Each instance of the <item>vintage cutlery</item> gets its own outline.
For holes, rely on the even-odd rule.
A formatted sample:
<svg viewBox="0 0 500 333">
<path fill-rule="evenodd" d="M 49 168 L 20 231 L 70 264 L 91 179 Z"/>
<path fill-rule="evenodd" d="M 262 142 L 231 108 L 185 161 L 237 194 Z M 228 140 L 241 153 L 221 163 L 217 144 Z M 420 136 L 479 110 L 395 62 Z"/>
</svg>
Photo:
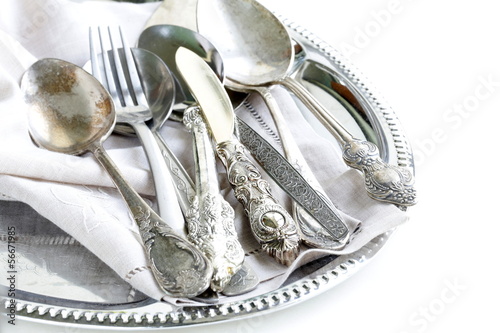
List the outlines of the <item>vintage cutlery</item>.
<svg viewBox="0 0 500 333">
<path fill-rule="evenodd" d="M 235 215 L 233 207 L 221 196 L 217 175 L 215 158 L 206 126 L 197 107 L 192 107 L 184 112 L 184 123 L 192 134 L 194 151 L 196 183 L 196 196 L 186 217 L 189 231 L 188 237 L 196 246 L 202 250 L 211 261 L 214 269 L 214 273 L 210 287 L 215 291 L 222 292 L 235 273 L 239 271 L 243 264 L 245 255 L 237 235 L 234 223 Z"/>
<path fill-rule="evenodd" d="M 250 225 L 254 235 L 264 249 L 279 262 L 287 265 L 291 264 L 298 254 L 299 238 L 295 222 L 288 213 L 271 194 L 269 184 L 262 179 L 259 171 L 246 156 L 246 149 L 240 142 L 233 137 L 234 121 L 234 112 L 230 101 L 220 81 L 203 59 L 193 52 L 182 47 L 177 50 L 175 58 L 177 68 L 199 105 L 207 122 L 216 143 L 217 154 L 227 169 L 229 181 L 233 187 L 235 195 L 244 206 L 250 221 Z"/>
<path fill-rule="evenodd" d="M 179 104 L 184 104 L 185 94 L 174 94 L 174 78 L 163 61 L 156 55 L 142 48 L 132 48 L 133 52 L 144 91 L 154 118 L 147 123 L 156 139 L 172 176 L 178 201 L 184 216 L 188 216 L 189 234 L 182 230 L 190 240 L 204 247 L 206 256 L 208 251 L 214 254 L 208 240 L 195 239 L 196 234 L 200 233 L 200 229 L 207 230 L 204 224 L 191 213 L 199 209 L 200 203 L 197 193 L 198 188 L 207 186 L 203 180 L 198 181 L 196 187 L 185 169 L 166 143 L 159 131 L 170 114 L 174 96 L 182 96 Z M 242 294 L 254 289 L 260 281 L 253 269 L 244 262 L 229 269 L 223 269 L 224 259 L 218 259 L 214 269 L 214 276 L 212 283 L 212 288 L 227 295 Z M 223 236 L 214 234 L 213 239 L 217 239 L 219 248 L 216 252 L 221 254 L 224 250 L 232 261 L 236 262 L 242 258 L 236 259 L 242 249 L 238 241 L 233 239 L 227 248 L 227 242 L 222 242 Z M 126 135 L 134 134 L 133 128 L 127 125 L 116 125 L 114 131 Z M 238 275 L 228 281 L 217 278 L 223 275 L 224 270 Z M 210 176 L 203 176 L 204 180 L 210 178 L 212 190 L 215 191 L 217 179 L 215 173 Z M 165 39 L 163 45 L 169 45 Z M 213 258 L 209 258 L 213 264 Z M 197 214 L 199 219 L 201 214 Z M 214 283 L 214 278 L 218 281 Z"/>
<path fill-rule="evenodd" d="M 414 188 L 414 179 L 412 173 L 405 168 L 387 164 L 380 158 L 377 146 L 370 142 L 356 139 L 299 83 L 288 74 L 294 59 L 294 52 L 291 39 L 286 29 L 274 15 L 256 1 L 252 0 L 233 1 L 229 0 L 198 0 L 197 15 L 197 25 L 199 31 L 215 44 L 223 56 L 226 72 L 226 85 L 237 90 L 253 90 L 262 94 L 267 102 L 272 97 L 264 87 L 277 84 L 285 86 L 296 95 L 340 142 L 346 164 L 363 172 L 365 179 L 365 188 L 369 196 L 376 200 L 393 203 L 397 205 L 408 206 L 416 203 L 416 192 Z"/>
<path fill-rule="evenodd" d="M 199 133 L 202 125 L 192 117 L 187 117 L 187 126 L 192 129 L 195 140 L 196 153 L 197 177 L 196 187 L 197 192 L 191 203 L 191 208 L 186 217 L 188 224 L 188 239 L 193 243 L 205 254 L 212 264 L 214 273 L 211 282 L 211 286 L 214 291 L 222 291 L 231 278 L 240 268 L 244 259 L 244 252 L 237 238 L 234 226 L 234 212 L 229 204 L 220 196 L 215 171 L 215 161 L 212 156 L 212 163 L 206 149 L 203 145 L 203 136 Z M 125 68 L 133 67 L 134 72 L 130 71 L 130 77 L 134 87 L 141 95 L 142 108 L 147 105 L 146 99 L 131 51 L 121 35 L 124 51 L 127 61 Z M 107 64 L 114 63 L 117 68 L 120 61 L 111 30 L 108 28 L 114 56 L 113 61 L 107 60 L 107 52 L 102 52 L 105 70 Z M 120 91 L 120 87 L 126 86 L 126 80 L 121 81 L 114 87 L 113 78 L 109 76 L 110 69 L 102 75 L 111 91 Z M 164 72 L 164 80 L 170 81 L 169 88 L 172 92 L 174 88 L 172 76 Z M 99 65 L 94 53 L 91 49 L 92 59 L 92 64 Z M 162 124 L 152 122 L 153 130 L 157 130 Z M 169 173 L 167 166 L 163 163 L 165 170 L 155 169 L 159 171 Z M 133 122 L 128 121 L 139 135 L 137 127 Z M 98 33 L 102 44 L 103 40 L 102 33 Z M 141 126 L 146 124 L 141 121 Z M 118 67 L 117 72 L 121 72 Z M 215 173 L 215 177 L 210 175 Z"/>
<path fill-rule="evenodd" d="M 138 227 L 152 271 L 160 286 L 167 294 L 176 297 L 193 297 L 200 294 L 208 288 L 213 271 L 209 261 L 196 247 L 183 238 L 175 234 L 172 230 L 150 207 L 126 181 L 105 151 L 102 144 L 112 131 L 116 119 L 116 115 L 112 98 L 106 90 L 94 77 L 75 65 L 58 59 L 43 59 L 38 61 L 27 70 L 22 79 L 21 88 L 28 107 L 28 120 L 30 136 L 37 145 L 51 151 L 69 154 L 82 154 L 86 152 L 92 152 L 96 158 L 109 174 L 127 204 Z"/>
<path fill-rule="evenodd" d="M 299 186 L 305 189 L 308 196 L 295 196 L 292 204 L 294 208 L 293 212 L 299 226 L 302 240 L 311 246 L 323 248 L 336 249 L 343 247 L 348 239 L 348 233 L 345 224 L 340 218 L 338 213 L 325 194 L 312 193 L 310 184 L 300 175 L 293 178 L 297 180 L 300 178 L 300 182 L 291 183 L 283 178 L 284 174 L 276 183 L 289 194 L 294 191 L 293 186 Z M 156 25 L 148 28 L 141 34 L 138 43 L 139 47 L 150 51 L 158 55 L 171 69 L 179 84 L 180 89 L 186 90 L 178 104 L 191 104 L 195 101 L 182 77 L 176 67 L 175 60 L 175 54 L 177 49 L 182 46 L 190 49 L 204 59 L 215 72 L 221 81 L 224 76 L 222 59 L 218 51 L 205 37 L 194 31 L 181 27 L 170 25 Z M 254 157 L 262 154 L 262 150 L 245 143 L 259 136 L 251 127 L 247 126 L 244 132 L 239 133 L 241 140 L 251 152 Z M 284 160 L 279 153 L 275 152 L 270 159 L 285 164 Z M 295 145 L 294 153 L 296 164 L 301 160 L 301 153 Z M 273 173 L 273 165 L 263 164 L 257 159 L 269 174 Z M 309 169 L 303 161 L 298 169 L 305 172 Z M 290 147 L 294 142 L 289 133 L 287 141 Z M 313 173 L 309 171 L 308 179 L 314 179 Z M 283 132 L 288 131 L 287 126 L 281 126 Z M 352 232 L 356 226 L 349 226 Z M 240 118 L 237 123 L 244 123 Z M 323 218 L 318 222 L 315 218 Z M 294 202 L 299 199 L 298 205 Z M 306 205 L 309 209 L 303 209 Z M 294 175 L 299 174 L 295 171 Z"/>
<path fill-rule="evenodd" d="M 96 31 L 91 28 L 89 32 L 89 36 L 92 73 L 109 91 L 115 103 L 117 118 L 117 122 L 127 123 L 132 126 L 140 139 L 148 160 L 154 182 L 159 214 L 172 228 L 178 232 L 182 231 L 184 227 L 184 218 L 176 200 L 175 191 L 171 177 L 155 138 L 146 123 L 153 117 L 141 85 L 132 53 L 121 33 L 120 28 L 112 29 L 108 27 Z M 122 46 L 124 56 L 120 57 L 118 50 Z"/>
</svg>

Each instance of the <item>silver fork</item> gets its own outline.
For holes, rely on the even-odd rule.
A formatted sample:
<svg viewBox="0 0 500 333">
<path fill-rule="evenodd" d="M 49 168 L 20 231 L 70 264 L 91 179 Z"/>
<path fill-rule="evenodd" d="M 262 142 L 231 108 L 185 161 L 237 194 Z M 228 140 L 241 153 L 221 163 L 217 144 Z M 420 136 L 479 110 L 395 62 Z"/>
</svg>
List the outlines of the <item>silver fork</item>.
<svg viewBox="0 0 500 333">
<path fill-rule="evenodd" d="M 128 123 L 133 127 L 142 144 L 152 172 L 156 195 L 159 215 L 178 233 L 184 236 L 185 221 L 177 200 L 173 183 L 170 173 L 156 141 L 146 122 L 153 117 L 143 90 L 133 54 L 120 28 L 99 28 L 97 30 L 90 28 L 89 35 L 92 73 L 107 89 L 114 101 L 117 115 L 117 122 Z"/>
</svg>

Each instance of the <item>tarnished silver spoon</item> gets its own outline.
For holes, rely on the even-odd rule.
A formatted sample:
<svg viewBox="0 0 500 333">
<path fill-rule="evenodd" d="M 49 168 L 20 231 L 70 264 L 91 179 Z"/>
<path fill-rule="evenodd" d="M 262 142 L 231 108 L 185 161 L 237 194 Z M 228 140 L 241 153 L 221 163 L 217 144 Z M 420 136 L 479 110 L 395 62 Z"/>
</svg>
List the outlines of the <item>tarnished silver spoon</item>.
<svg viewBox="0 0 500 333">
<path fill-rule="evenodd" d="M 91 75 L 79 67 L 58 59 L 42 59 L 33 64 L 24 74 L 21 83 L 24 99 L 28 106 L 28 119 L 30 136 L 37 145 L 51 151 L 69 154 L 82 154 L 86 152 L 92 152 L 96 158 L 108 173 L 128 205 L 134 219 L 137 223 L 152 271 L 160 286 L 168 295 L 176 297 L 194 297 L 206 290 L 209 286 L 213 270 L 209 261 L 196 247 L 183 238 L 175 234 L 172 230 L 150 207 L 127 182 L 103 148 L 102 144 L 112 131 L 116 118 L 113 102 L 105 88 Z"/>
<path fill-rule="evenodd" d="M 198 1 L 197 14 L 198 30 L 216 46 L 223 58 L 226 74 L 226 85 L 236 90 L 252 90 L 261 94 L 268 102 L 272 97 L 267 86 L 274 85 L 283 85 L 296 95 L 337 139 L 342 147 L 343 157 L 347 165 L 363 172 L 365 179 L 365 188 L 369 196 L 376 200 L 388 202 L 403 206 L 409 206 L 416 203 L 413 174 L 405 168 L 387 164 L 381 159 L 377 146 L 373 143 L 355 138 L 298 82 L 289 75 L 294 59 L 294 51 L 291 39 L 285 27 L 269 10 L 254 0 L 205 0 Z"/>
</svg>

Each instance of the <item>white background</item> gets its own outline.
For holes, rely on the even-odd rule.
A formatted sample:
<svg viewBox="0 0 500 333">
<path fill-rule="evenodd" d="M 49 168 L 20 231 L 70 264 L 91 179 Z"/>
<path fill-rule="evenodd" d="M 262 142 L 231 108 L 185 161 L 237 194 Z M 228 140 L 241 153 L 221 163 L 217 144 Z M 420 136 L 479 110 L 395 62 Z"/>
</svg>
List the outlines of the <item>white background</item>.
<svg viewBox="0 0 500 333">
<path fill-rule="evenodd" d="M 399 229 L 382 251 L 367 267 L 339 286 L 313 299 L 280 311 L 250 319 L 195 328 L 183 328 L 184 333 L 237 332 L 373 332 L 396 333 L 471 331 L 483 332 L 499 330 L 498 301 L 500 297 L 497 243 L 500 233 L 497 205 L 498 175 L 496 135 L 500 109 L 500 24 L 497 7 L 489 0 L 464 1 L 390 0 L 327 1 L 322 0 L 261 0 L 266 6 L 302 25 L 333 46 L 343 51 L 386 99 L 397 113 L 413 146 L 416 158 L 419 204 L 410 210 L 411 221 Z M 2 332 L 49 332 L 53 333 L 84 332 L 89 330 L 62 326 L 45 328 L 18 320 L 16 327 L 0 327 Z"/>
</svg>

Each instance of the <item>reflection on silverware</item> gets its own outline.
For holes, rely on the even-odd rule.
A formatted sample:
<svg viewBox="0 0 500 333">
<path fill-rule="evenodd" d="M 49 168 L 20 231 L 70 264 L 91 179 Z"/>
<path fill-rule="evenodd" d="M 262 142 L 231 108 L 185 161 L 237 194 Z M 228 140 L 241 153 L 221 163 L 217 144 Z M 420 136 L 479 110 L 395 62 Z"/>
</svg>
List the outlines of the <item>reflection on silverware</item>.
<svg viewBox="0 0 500 333">
<path fill-rule="evenodd" d="M 224 61 L 228 86 L 240 90 L 242 85 L 247 89 L 256 91 L 268 99 L 267 89 L 260 88 L 275 84 L 283 85 L 296 95 L 340 142 L 346 164 L 363 172 L 365 179 L 365 188 L 371 198 L 404 206 L 416 204 L 413 174 L 407 169 L 392 165 L 388 165 L 380 158 L 378 148 L 373 143 L 356 139 L 302 86 L 289 75 L 294 59 L 294 51 L 290 37 L 285 27 L 271 12 L 254 0 L 231 1 L 227 0 L 207 0 L 198 3 L 197 16 L 198 29 L 220 50 Z M 273 30 L 273 34 L 266 33 Z"/>
<path fill-rule="evenodd" d="M 102 144 L 112 131 L 116 118 L 113 102 L 110 95 L 96 79 L 82 69 L 70 63 L 56 59 L 42 59 L 31 66 L 23 76 L 21 86 L 28 109 L 28 119 L 30 135 L 36 144 L 48 150 L 69 154 L 80 154 L 90 151 L 107 171 L 125 200 L 138 226 L 152 271 L 160 286 L 167 294 L 178 297 L 189 297 L 198 295 L 208 288 L 213 270 L 208 260 L 197 248 L 186 240 L 173 233 L 171 229 L 150 207 L 126 181 L 103 148 Z"/>
<path fill-rule="evenodd" d="M 178 48 L 176 55 L 177 68 L 188 85 L 191 92 L 198 102 L 216 143 L 216 150 L 228 173 L 228 179 L 234 190 L 234 194 L 243 205 L 249 218 L 252 232 L 263 248 L 279 262 L 289 266 L 298 255 L 299 238 L 295 222 L 288 213 L 271 194 L 269 184 L 262 178 L 260 173 L 246 155 L 246 150 L 240 142 L 233 138 L 234 120 L 234 112 L 228 96 L 219 80 L 208 65 L 196 54 L 185 48 Z"/>
</svg>

